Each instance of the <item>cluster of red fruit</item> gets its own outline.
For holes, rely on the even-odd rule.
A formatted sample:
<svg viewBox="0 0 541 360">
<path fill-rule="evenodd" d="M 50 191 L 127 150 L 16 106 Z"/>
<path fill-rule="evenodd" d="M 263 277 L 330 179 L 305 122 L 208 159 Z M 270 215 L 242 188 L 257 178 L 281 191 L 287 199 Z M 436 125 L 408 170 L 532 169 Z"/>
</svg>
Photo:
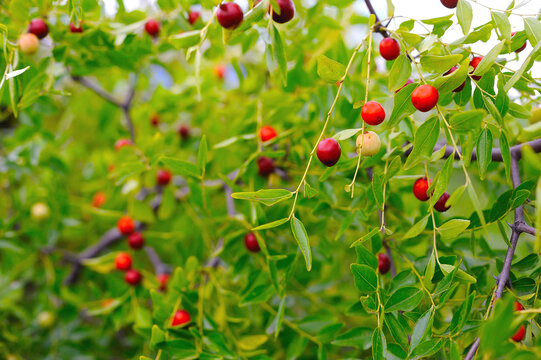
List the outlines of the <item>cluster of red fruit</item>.
<svg viewBox="0 0 541 360">
<path fill-rule="evenodd" d="M 23 54 L 32 54 L 36 52 L 39 48 L 39 40 L 45 38 L 49 33 L 49 28 L 47 24 L 44 20 L 40 18 L 36 18 L 31 21 L 28 28 L 28 33 L 21 35 L 19 39 L 19 46 Z M 83 31 L 81 22 L 78 27 L 74 23 L 70 23 L 69 28 L 71 33 L 82 33 Z"/>
<path fill-rule="evenodd" d="M 275 169 L 274 160 L 266 156 L 262 156 L 257 159 L 258 173 L 261 176 L 267 176 L 274 172 Z M 261 141 L 265 143 L 273 139 L 277 136 L 277 132 L 271 125 L 266 125 L 260 128 L 259 134 Z"/>
<path fill-rule="evenodd" d="M 178 129 L 178 133 L 180 137 L 184 140 L 189 138 L 190 136 L 190 128 L 186 125 L 181 125 Z M 153 114 L 150 119 L 150 122 L 153 127 L 157 127 L 160 123 L 160 116 L 157 114 Z M 131 145 L 131 141 L 127 139 L 121 139 L 117 141 L 117 144 L 124 146 L 125 145 Z M 115 143 L 115 148 L 117 148 L 117 146 Z"/>
<path fill-rule="evenodd" d="M 145 23 L 144 28 L 146 33 L 152 37 L 157 37 L 159 34 L 161 27 L 161 26 L 160 22 L 154 19 L 150 19 Z M 198 11 L 192 10 L 191 10 L 188 15 L 188 22 L 192 25 L 194 25 L 200 18 L 200 14 Z"/>
<path fill-rule="evenodd" d="M 241 8 L 237 3 L 231 2 L 226 2 L 220 4 L 216 14 L 217 22 L 223 27 L 227 29 L 234 29 L 240 25 L 244 19 L 244 15 Z M 269 5 L 268 13 L 272 13 L 272 18 L 275 22 L 283 24 L 289 21 L 294 17 L 295 11 L 295 7 L 292 0 L 275 0 L 280 9 L 279 14 L 272 9 L 272 6 Z M 261 1 L 255 1 L 254 6 L 258 4 Z"/>
<path fill-rule="evenodd" d="M 427 193 L 430 186 L 431 181 L 430 181 L 423 177 L 416 180 L 413 186 L 413 193 L 416 198 L 421 201 L 426 201 L 432 196 Z M 434 205 L 434 209 L 440 212 L 444 212 L 448 210 L 451 206 L 446 206 L 446 203 L 450 196 L 448 192 L 444 192 L 438 200 Z"/>
</svg>

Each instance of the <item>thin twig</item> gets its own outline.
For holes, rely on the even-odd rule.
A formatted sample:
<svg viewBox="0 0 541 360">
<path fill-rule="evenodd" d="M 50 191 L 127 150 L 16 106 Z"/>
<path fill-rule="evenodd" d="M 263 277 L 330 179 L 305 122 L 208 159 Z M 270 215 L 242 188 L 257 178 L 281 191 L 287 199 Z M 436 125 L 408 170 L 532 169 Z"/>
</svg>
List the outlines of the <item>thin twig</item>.
<svg viewBox="0 0 541 360">
<path fill-rule="evenodd" d="M 171 273 L 171 267 L 167 264 L 163 262 L 153 247 L 149 246 L 145 246 L 144 249 L 148 256 L 148 257 L 152 264 L 156 275 L 164 274 L 168 274 Z"/>
<path fill-rule="evenodd" d="M 390 36 L 388 32 L 382 28 L 381 21 L 375 11 L 375 10 L 372 5 L 370 0 L 365 0 L 366 5 L 370 13 L 374 15 L 376 21 L 374 27 L 373 26 L 374 31 L 379 33 L 385 38 L 389 37 Z"/>
<path fill-rule="evenodd" d="M 72 76 L 72 79 L 77 82 L 91 90 L 104 99 L 109 102 L 116 106 L 121 107 L 123 106 L 122 102 L 116 99 L 110 94 L 98 85 L 91 81 L 86 78 L 77 76 Z"/>
</svg>

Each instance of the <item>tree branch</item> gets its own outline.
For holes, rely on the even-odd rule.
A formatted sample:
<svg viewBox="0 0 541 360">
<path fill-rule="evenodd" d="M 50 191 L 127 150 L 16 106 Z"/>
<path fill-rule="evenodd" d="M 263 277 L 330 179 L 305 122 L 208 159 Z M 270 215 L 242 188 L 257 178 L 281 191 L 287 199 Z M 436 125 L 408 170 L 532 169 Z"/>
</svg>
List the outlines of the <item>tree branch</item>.
<svg viewBox="0 0 541 360">
<path fill-rule="evenodd" d="M 148 257 L 152 264 L 154 268 L 155 274 L 158 275 L 166 273 L 167 274 L 171 273 L 171 267 L 167 264 L 163 262 L 153 247 L 149 246 L 145 246 L 144 249 L 148 256 Z"/>
<path fill-rule="evenodd" d="M 379 33 L 385 38 L 389 37 L 390 36 L 388 32 L 386 30 L 382 29 L 381 22 L 375 10 L 372 5 L 370 0 L 365 0 L 365 3 L 370 13 L 374 15 L 376 20 L 374 27 L 374 31 Z"/>
<path fill-rule="evenodd" d="M 91 90 L 104 99 L 109 102 L 116 106 L 120 107 L 124 106 L 123 105 L 120 101 L 116 99 L 110 94 L 98 85 L 94 83 L 86 78 L 77 76 L 72 76 L 72 79 L 77 82 Z"/>
</svg>

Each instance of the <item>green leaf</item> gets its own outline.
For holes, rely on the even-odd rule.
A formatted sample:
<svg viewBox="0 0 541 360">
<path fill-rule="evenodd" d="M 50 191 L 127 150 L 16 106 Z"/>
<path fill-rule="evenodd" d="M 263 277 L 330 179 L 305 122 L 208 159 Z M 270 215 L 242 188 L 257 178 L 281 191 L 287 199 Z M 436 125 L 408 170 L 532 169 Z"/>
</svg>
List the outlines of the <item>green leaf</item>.
<svg viewBox="0 0 541 360">
<path fill-rule="evenodd" d="M 427 215 L 416 223 L 410 228 L 409 229 L 403 237 L 403 240 L 415 237 L 425 230 L 428 221 L 429 215 Z"/>
<path fill-rule="evenodd" d="M 414 358 L 424 358 L 429 357 L 434 354 L 438 352 L 443 344 L 443 340 L 430 339 L 418 345 L 413 353 Z M 459 0 L 462 1 L 464 0 Z"/>
<path fill-rule="evenodd" d="M 470 222 L 469 220 L 461 219 L 451 219 L 439 227 L 437 229 L 443 241 L 444 240 L 448 240 L 454 238 L 460 234 L 469 226 Z"/>
<path fill-rule="evenodd" d="M 481 76 L 487 72 L 491 68 L 498 56 L 501 52 L 505 43 L 505 40 L 503 40 L 496 45 L 483 57 L 481 61 L 476 68 L 473 75 Z"/>
<path fill-rule="evenodd" d="M 435 272 L 435 255 L 433 252 L 430 257 L 429 261 L 425 269 L 423 280 L 423 282 L 425 286 L 426 287 L 430 286 Z"/>
<path fill-rule="evenodd" d="M 385 312 L 402 311 L 411 311 L 416 308 L 422 299 L 423 295 L 422 291 L 416 287 L 406 286 L 408 287 L 403 287 L 395 291 L 389 298 L 385 304 Z"/>
<path fill-rule="evenodd" d="M 251 351 L 255 350 L 261 346 L 267 341 L 268 337 L 265 335 L 249 335 L 241 337 L 238 341 L 238 347 L 244 351 Z"/>
<path fill-rule="evenodd" d="M 198 155 L 198 164 L 202 172 L 204 173 L 207 162 L 208 147 L 206 137 L 207 136 L 203 135 L 199 146 Z"/>
<path fill-rule="evenodd" d="M 502 37 L 506 39 L 506 40 L 510 40 L 511 38 L 511 26 L 507 16 L 503 13 L 499 12 L 491 12 L 491 15 L 494 22 L 499 30 Z"/>
<path fill-rule="evenodd" d="M 394 60 L 394 61 L 388 77 L 388 86 L 389 90 L 394 92 L 403 86 L 407 81 L 411 75 L 412 69 L 411 64 L 408 58 L 403 54 Z"/>
<path fill-rule="evenodd" d="M 475 131 L 477 131 L 481 126 L 482 121 L 487 112 L 481 109 L 476 110 L 470 110 L 462 112 L 457 112 L 453 114 L 449 120 L 449 124 L 454 134 L 455 133 L 465 133 Z"/>
<path fill-rule="evenodd" d="M 477 157 L 481 180 L 483 180 L 485 177 L 487 169 L 492 160 L 492 149 L 493 141 L 492 134 L 489 128 L 484 128 L 479 136 L 477 143 Z"/>
<path fill-rule="evenodd" d="M 285 296 L 281 299 L 280 304 L 276 315 L 276 319 L 275 334 L 274 332 L 275 339 L 277 339 L 280 331 L 282 322 L 283 322 L 283 318 L 285 309 L 285 302 L 286 298 Z"/>
<path fill-rule="evenodd" d="M 528 39 L 532 45 L 534 48 L 537 44 L 541 42 L 541 22 L 533 17 L 523 17 L 524 24 L 524 28 L 526 32 Z"/>
<path fill-rule="evenodd" d="M 334 83 L 339 80 L 344 76 L 345 72 L 345 66 L 342 64 L 323 55 L 319 55 L 316 60 L 317 60 L 317 73 L 323 80 L 327 82 Z"/>
<path fill-rule="evenodd" d="M 392 128 L 398 124 L 404 117 L 413 114 L 416 110 L 411 101 L 411 95 L 413 91 L 417 88 L 418 84 L 414 83 L 413 84 L 409 84 L 403 88 L 394 95 L 394 103 L 392 112 L 388 122 L 387 123 L 387 128 Z"/>
<path fill-rule="evenodd" d="M 164 342 L 166 340 L 166 336 L 164 331 L 160 329 L 155 323 L 152 327 L 152 333 L 150 341 L 150 348 L 151 350 L 155 350 L 157 346 L 157 344 Z"/>
<path fill-rule="evenodd" d="M 312 263 L 311 250 L 309 241 L 306 230 L 302 222 L 294 216 L 293 216 L 291 220 L 291 227 L 293 235 L 296 240 L 303 255 L 305 260 L 307 271 L 311 270 Z"/>
<path fill-rule="evenodd" d="M 459 87 L 466 82 L 464 89 L 455 95 L 457 95 L 466 92 L 467 96 L 470 97 L 471 91 L 467 94 L 467 89 L 472 87 L 468 76 L 470 59 L 465 57 L 460 64 L 458 69 L 447 75 L 443 75 L 435 79 L 432 85 L 437 88 L 440 93 L 448 93 L 454 90 Z"/>
<path fill-rule="evenodd" d="M 278 66 L 282 80 L 283 85 L 286 86 L 287 84 L 287 62 L 286 58 L 284 45 L 279 32 L 275 25 L 273 23 L 272 28 L 272 50 L 273 56 Z"/>
<path fill-rule="evenodd" d="M 541 54 L 541 41 L 539 41 L 527 58 L 520 67 L 513 75 L 504 85 L 504 91 L 507 92 L 514 86 L 517 81 L 521 79 L 525 71 L 527 71 L 532 67 L 534 62 Z"/>
<path fill-rule="evenodd" d="M 505 169 L 505 171 L 507 179 L 510 179 L 510 165 L 511 157 L 509 144 L 506 136 L 504 132 L 502 131 L 500 135 L 499 141 L 500 149 Z"/>
<path fill-rule="evenodd" d="M 480 340 L 480 351 L 486 358 L 494 358 L 493 353 L 512 336 L 515 331 L 511 325 L 515 316 L 513 313 L 513 302 L 510 296 L 506 298 L 502 299 L 495 302 L 493 315 L 488 320 L 482 329 Z"/>
<path fill-rule="evenodd" d="M 338 141 L 345 140 L 350 138 L 354 136 L 362 130 L 361 128 L 358 128 L 354 129 L 349 129 L 343 130 L 335 134 L 332 138 L 333 138 Z"/>
<path fill-rule="evenodd" d="M 332 345 L 346 347 L 354 347 L 362 349 L 371 347 L 370 346 L 372 329 L 367 327 L 357 327 L 351 329 L 340 335 L 331 343 Z"/>
<path fill-rule="evenodd" d="M 183 33 L 173 35 L 168 37 L 168 42 L 172 44 L 175 48 L 180 49 L 185 49 L 197 45 L 201 40 L 201 34 L 200 30 L 191 30 L 193 31 L 181 32 Z"/>
<path fill-rule="evenodd" d="M 456 14 L 459 23 L 462 29 L 464 35 L 468 34 L 471 26 L 473 14 L 472 13 L 472 8 L 468 1 L 464 0 L 459 0 L 457 7 Z"/>
<path fill-rule="evenodd" d="M 198 166 L 192 163 L 182 160 L 170 157 L 162 156 L 159 160 L 159 162 L 176 174 L 198 178 L 200 177 L 200 170 Z"/>
<path fill-rule="evenodd" d="M 450 327 L 448 331 L 452 334 L 458 334 L 464 326 L 469 318 L 475 296 L 475 291 L 473 291 L 466 299 L 461 305 L 458 310 L 454 312 Z"/>
<path fill-rule="evenodd" d="M 353 242 L 350 246 L 351 247 L 357 246 L 359 244 L 365 241 L 370 239 L 374 236 L 380 232 L 380 227 L 375 227 L 369 232 L 364 235 L 360 238 Z"/>
<path fill-rule="evenodd" d="M 377 276 L 375 270 L 370 267 L 366 265 L 355 264 L 351 264 L 351 267 L 350 267 L 354 277 L 354 281 L 355 285 L 360 292 L 364 295 L 375 291 L 377 287 Z"/>
<path fill-rule="evenodd" d="M 413 147 L 412 151 L 409 155 L 404 166 L 405 170 L 412 168 L 415 165 L 421 160 L 421 156 L 429 156 L 431 155 L 438 140 L 440 128 L 439 120 L 435 115 L 422 124 L 415 133 Z"/>
<path fill-rule="evenodd" d="M 284 189 L 263 189 L 256 192 L 238 192 L 231 194 L 231 198 L 237 199 L 262 202 L 264 205 L 271 206 L 279 202 L 292 197 L 293 193 L 291 191 Z"/>
<path fill-rule="evenodd" d="M 431 331 L 433 321 L 434 309 L 435 308 L 431 307 L 418 319 L 413 329 L 411 337 L 411 343 L 410 347 L 413 351 L 421 342 Z"/>
<path fill-rule="evenodd" d="M 433 193 L 430 199 L 430 206 L 434 206 L 435 204 L 441 196 L 447 189 L 449 182 L 453 166 L 454 156 L 449 156 L 445 162 L 443 167 L 441 171 L 437 174 L 437 179 L 435 179 L 435 184 Z"/>
<path fill-rule="evenodd" d="M 378 266 L 378 261 L 375 255 L 368 250 L 362 245 L 359 245 L 355 247 L 355 248 L 357 255 L 357 263 L 367 265 L 376 270 Z"/>
<path fill-rule="evenodd" d="M 387 351 L 386 348 L 386 341 L 385 336 L 383 332 L 380 328 L 376 328 L 373 333 L 372 340 L 372 360 L 385 360 Z"/>
<path fill-rule="evenodd" d="M 277 227 L 285 223 L 290 219 L 288 218 L 283 218 L 272 222 L 261 225 L 258 226 L 252 229 L 252 231 L 256 231 L 269 229 Z"/>
<path fill-rule="evenodd" d="M 453 54 L 451 55 L 445 55 L 441 56 L 435 55 L 426 55 L 421 57 L 420 61 L 421 65 L 425 71 L 438 73 L 442 73 L 448 70 L 452 67 L 458 64 L 462 59 L 464 55 L 458 54 Z"/>
</svg>

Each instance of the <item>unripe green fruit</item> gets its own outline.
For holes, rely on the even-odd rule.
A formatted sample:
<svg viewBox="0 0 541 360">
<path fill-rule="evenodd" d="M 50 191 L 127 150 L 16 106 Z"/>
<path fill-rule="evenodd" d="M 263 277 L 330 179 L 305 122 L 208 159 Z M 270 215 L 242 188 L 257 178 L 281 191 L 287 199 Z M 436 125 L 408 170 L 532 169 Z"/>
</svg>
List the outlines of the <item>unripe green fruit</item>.
<svg viewBox="0 0 541 360">
<path fill-rule="evenodd" d="M 357 137 L 356 142 L 357 151 L 363 150 L 361 155 L 372 156 L 378 153 L 381 147 L 381 142 L 377 133 L 372 131 L 368 131 L 363 134 L 361 134 Z"/>
<path fill-rule="evenodd" d="M 541 120 L 541 107 L 536 108 L 532 109 L 531 113 L 531 117 L 529 118 L 529 122 L 530 124 L 534 124 L 540 122 Z"/>
<path fill-rule="evenodd" d="M 42 202 L 38 202 L 38 203 L 33 204 L 31 210 L 31 216 L 33 220 L 38 221 L 42 221 L 48 219 L 50 215 L 50 210 L 47 204 L 46 204 Z"/>
<path fill-rule="evenodd" d="M 39 313 L 37 317 L 37 321 L 40 327 L 45 328 L 49 328 L 54 324 L 55 320 L 55 316 L 52 312 L 48 311 L 43 311 Z"/>
<path fill-rule="evenodd" d="M 19 41 L 19 45 L 20 49 L 23 54 L 29 54 L 27 55 L 33 54 L 37 52 L 39 48 L 39 40 L 37 36 L 31 33 L 25 33 L 20 36 Z"/>
</svg>

